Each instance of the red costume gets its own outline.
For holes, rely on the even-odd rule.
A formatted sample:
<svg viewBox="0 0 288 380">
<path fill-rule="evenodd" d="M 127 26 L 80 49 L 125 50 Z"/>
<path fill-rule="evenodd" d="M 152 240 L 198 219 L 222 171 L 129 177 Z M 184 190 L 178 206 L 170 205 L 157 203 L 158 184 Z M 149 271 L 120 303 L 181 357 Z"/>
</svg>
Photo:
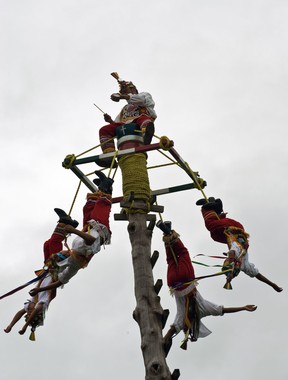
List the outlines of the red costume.
<svg viewBox="0 0 288 380">
<path fill-rule="evenodd" d="M 173 232 L 175 239 L 171 239 L 168 235 L 169 240 L 164 238 L 165 247 L 166 253 L 166 260 L 168 265 L 167 270 L 167 282 L 168 286 L 173 288 L 179 284 L 184 283 L 195 280 L 195 275 L 194 270 L 189 253 L 187 249 L 179 238 L 177 233 Z M 187 285 L 177 287 L 177 291 L 185 289 Z"/>
<path fill-rule="evenodd" d="M 123 122 L 113 122 L 100 128 L 99 133 L 99 138 L 101 145 L 102 151 L 105 153 L 112 152 L 110 151 L 115 151 L 115 148 L 114 139 L 116 135 L 116 128 L 127 123 Z M 131 120 L 129 123 L 131 122 L 137 124 L 137 129 L 141 130 L 145 128 L 148 123 L 153 121 L 153 119 L 149 116 L 144 114 Z"/>
<path fill-rule="evenodd" d="M 63 245 L 62 243 L 66 236 L 66 235 L 65 231 L 61 228 L 60 227 L 56 227 L 53 233 L 50 238 L 50 239 L 45 242 L 43 247 L 44 255 L 44 262 L 45 262 L 54 254 L 58 253 L 62 251 Z"/>
<path fill-rule="evenodd" d="M 106 226 L 111 235 L 111 232 L 109 222 L 109 218 L 112 204 L 111 200 L 111 196 L 100 191 L 93 193 L 87 193 L 87 200 L 85 205 L 83 208 L 83 226 L 85 226 L 88 221 L 92 219 Z"/>
<path fill-rule="evenodd" d="M 245 232 L 243 225 L 240 223 L 232 219 L 228 218 L 226 218 L 226 214 L 224 213 L 217 214 L 214 210 L 209 210 L 202 208 L 202 213 L 207 230 L 210 232 L 211 238 L 215 241 L 226 244 L 227 242 L 227 237 L 224 232 L 228 227 L 236 227 L 241 229 Z"/>
</svg>

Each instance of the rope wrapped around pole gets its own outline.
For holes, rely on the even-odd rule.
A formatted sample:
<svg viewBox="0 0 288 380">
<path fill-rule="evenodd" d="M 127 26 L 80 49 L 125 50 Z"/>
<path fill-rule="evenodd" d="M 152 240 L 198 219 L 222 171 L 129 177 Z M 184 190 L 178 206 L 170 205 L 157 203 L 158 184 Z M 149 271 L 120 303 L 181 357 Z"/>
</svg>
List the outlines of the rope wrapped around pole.
<svg viewBox="0 0 288 380">
<path fill-rule="evenodd" d="M 147 163 L 146 154 L 142 153 L 136 153 L 138 154 L 126 155 L 120 158 L 118 162 L 122 172 L 122 182 L 123 196 L 124 200 L 128 200 L 130 194 L 134 192 L 134 200 L 142 200 L 148 204 L 150 199 L 150 186 L 147 168 Z M 145 212 L 142 210 L 136 210 L 139 212 Z M 130 212 L 133 210 L 128 210 Z"/>
</svg>

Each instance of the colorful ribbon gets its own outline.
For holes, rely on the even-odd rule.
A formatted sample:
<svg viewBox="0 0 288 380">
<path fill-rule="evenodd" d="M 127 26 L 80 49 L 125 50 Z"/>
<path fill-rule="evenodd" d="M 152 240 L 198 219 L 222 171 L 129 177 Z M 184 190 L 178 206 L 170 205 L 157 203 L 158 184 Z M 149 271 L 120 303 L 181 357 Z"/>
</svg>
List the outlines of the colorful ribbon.
<svg viewBox="0 0 288 380">
<path fill-rule="evenodd" d="M 35 278 L 20 286 L 16 288 L 1 296 L 0 295 L 0 300 L 17 292 L 33 283 L 37 282 L 43 278 L 48 274 L 48 270 L 43 270 L 42 273 Z"/>
</svg>

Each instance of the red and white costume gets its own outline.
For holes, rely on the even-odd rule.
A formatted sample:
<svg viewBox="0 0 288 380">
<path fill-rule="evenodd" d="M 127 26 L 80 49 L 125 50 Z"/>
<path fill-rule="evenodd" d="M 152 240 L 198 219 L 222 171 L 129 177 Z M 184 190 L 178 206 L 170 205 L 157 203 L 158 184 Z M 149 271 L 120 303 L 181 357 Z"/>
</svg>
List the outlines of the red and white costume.
<svg viewBox="0 0 288 380">
<path fill-rule="evenodd" d="M 227 242 L 227 237 L 224 232 L 226 228 L 231 227 L 236 227 L 242 229 L 244 232 L 244 228 L 242 224 L 232 219 L 228 218 L 227 218 L 225 213 L 218 214 L 213 210 L 207 210 L 202 208 L 202 213 L 207 230 L 210 232 L 211 238 L 215 241 L 226 244 Z"/>
<path fill-rule="evenodd" d="M 157 117 L 155 110 L 154 111 L 155 104 L 150 94 L 146 92 L 142 92 L 138 94 L 129 94 L 129 98 L 127 101 L 128 104 L 124 106 L 119 114 L 115 119 L 113 123 L 103 126 L 99 131 L 99 138 L 103 152 L 105 153 L 115 150 L 115 145 L 113 139 L 116 135 L 116 128 L 121 125 L 131 123 L 136 123 L 139 127 L 140 130 L 145 129 L 146 125 L 152 121 L 153 122 Z"/>
<path fill-rule="evenodd" d="M 240 266 L 240 270 L 246 274 L 251 277 L 256 277 L 259 272 L 258 268 L 256 268 L 254 264 L 249 262 L 248 249 L 249 245 L 247 241 L 245 249 L 233 236 L 234 235 L 229 236 L 225 231 L 230 228 L 233 227 L 240 229 L 245 233 L 245 230 L 242 224 L 237 221 L 233 219 L 227 218 L 225 213 L 217 214 L 215 211 L 202 209 L 202 214 L 204 219 L 205 225 L 211 236 L 213 240 L 222 243 L 227 244 L 229 249 L 235 251 L 235 259 L 241 262 Z"/>
<path fill-rule="evenodd" d="M 192 263 L 189 253 L 187 249 L 179 238 L 179 237 L 169 242 L 165 242 L 165 237 L 164 237 L 167 265 L 168 263 L 167 274 L 167 280 L 168 286 L 173 288 L 176 286 L 178 287 L 173 291 L 173 295 L 175 296 L 177 311 L 173 324 L 177 334 L 182 330 L 185 331 L 187 327 L 185 324 L 186 302 L 187 296 L 194 290 L 195 297 L 198 306 L 200 319 L 208 315 L 218 316 L 223 315 L 223 306 L 217 305 L 203 298 L 200 293 L 196 290 L 197 282 L 193 282 L 188 285 L 183 285 L 179 287 L 177 285 L 193 281 L 195 277 L 194 269 Z M 199 331 L 199 337 L 207 337 L 211 332 L 200 320 Z"/>
<path fill-rule="evenodd" d="M 84 239 L 78 236 L 73 239 L 72 246 L 72 254 L 67 259 L 60 262 L 58 264 L 60 271 L 58 275 L 58 280 L 64 284 L 68 283 L 71 278 L 76 275 L 79 270 L 87 266 L 89 262 L 95 254 L 99 252 L 102 244 L 110 244 L 111 233 L 109 223 L 109 219 L 111 208 L 111 196 L 110 196 L 99 191 L 97 192 L 88 194 L 86 203 L 83 209 L 83 225 L 89 225 L 88 232 L 96 239 L 92 245 L 87 245 Z"/>
</svg>

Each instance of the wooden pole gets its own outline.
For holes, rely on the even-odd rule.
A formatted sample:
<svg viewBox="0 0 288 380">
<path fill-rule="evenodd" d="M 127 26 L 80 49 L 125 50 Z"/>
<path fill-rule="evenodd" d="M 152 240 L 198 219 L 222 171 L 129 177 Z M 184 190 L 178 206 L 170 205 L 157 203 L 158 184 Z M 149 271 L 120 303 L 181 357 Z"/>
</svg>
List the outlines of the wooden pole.
<svg viewBox="0 0 288 380">
<path fill-rule="evenodd" d="M 136 303 L 136 307 L 132 315 L 140 327 L 142 353 L 146 372 L 145 376 L 145 380 L 171 380 L 171 374 L 167 365 L 164 352 L 163 345 L 162 329 L 163 325 L 163 310 L 160 303 L 160 297 L 155 293 L 153 275 L 151 261 L 151 244 L 152 230 L 146 227 L 146 214 L 137 213 L 133 214 L 129 214 L 129 218 L 128 231 L 132 248 L 132 259 L 134 271 L 134 280 Z"/>
</svg>

